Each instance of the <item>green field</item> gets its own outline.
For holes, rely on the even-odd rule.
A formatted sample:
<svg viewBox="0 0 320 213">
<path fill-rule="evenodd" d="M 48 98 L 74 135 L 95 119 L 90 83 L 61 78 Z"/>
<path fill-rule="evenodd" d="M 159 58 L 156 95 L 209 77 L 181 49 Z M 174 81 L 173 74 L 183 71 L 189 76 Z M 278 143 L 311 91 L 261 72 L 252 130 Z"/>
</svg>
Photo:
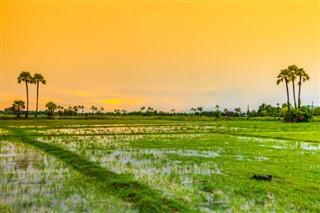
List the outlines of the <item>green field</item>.
<svg viewBox="0 0 320 213">
<path fill-rule="evenodd" d="M 186 121 L 127 117 L 123 118 L 92 120 L 71 119 L 67 120 L 0 120 L 0 212 L 42 212 L 46 211 L 65 212 L 222 212 L 226 211 L 239 212 L 320 212 L 320 122 L 292 124 L 279 121 L 251 121 L 247 120 L 231 121 L 198 120 Z M 255 174 L 272 175 L 273 181 L 259 181 L 250 178 Z"/>
</svg>

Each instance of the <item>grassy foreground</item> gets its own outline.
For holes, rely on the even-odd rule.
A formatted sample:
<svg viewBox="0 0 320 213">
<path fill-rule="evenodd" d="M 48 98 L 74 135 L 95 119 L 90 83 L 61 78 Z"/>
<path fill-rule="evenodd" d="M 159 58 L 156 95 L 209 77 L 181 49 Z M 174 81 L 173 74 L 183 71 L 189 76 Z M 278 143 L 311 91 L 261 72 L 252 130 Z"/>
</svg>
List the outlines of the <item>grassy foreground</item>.
<svg viewBox="0 0 320 213">
<path fill-rule="evenodd" d="M 286 124 L 279 121 L 178 121 L 129 118 L 127 119 L 99 120 L 11 120 L 1 121 L 0 129 L 1 133 L 0 140 L 14 143 L 31 145 L 35 149 L 50 155 L 63 162 L 65 166 L 78 172 L 98 186 L 100 193 L 110 194 L 119 198 L 129 204 L 129 209 L 142 212 L 169 212 L 228 211 L 232 210 L 241 211 L 293 211 L 316 212 L 320 209 L 320 122 L 296 124 Z M 270 174 L 274 177 L 272 181 L 258 181 L 250 179 L 253 174 Z M 1 171 L 6 175 L 1 185 L 8 184 L 12 180 L 5 169 L 5 163 L 1 163 Z M 1 201 L 3 208 L 12 209 L 13 204 L 2 199 Z M 0 158 L 4 159 L 6 155 L 1 151 Z M 51 203 L 47 205 L 57 205 Z"/>
</svg>

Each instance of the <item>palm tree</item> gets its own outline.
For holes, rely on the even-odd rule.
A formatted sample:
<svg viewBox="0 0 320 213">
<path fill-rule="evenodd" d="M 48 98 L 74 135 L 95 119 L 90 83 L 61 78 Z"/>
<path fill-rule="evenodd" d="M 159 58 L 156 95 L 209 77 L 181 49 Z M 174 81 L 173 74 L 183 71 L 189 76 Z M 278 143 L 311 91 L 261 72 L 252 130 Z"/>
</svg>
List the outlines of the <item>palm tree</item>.
<svg viewBox="0 0 320 213">
<path fill-rule="evenodd" d="M 29 96 L 28 87 L 28 83 L 32 83 L 32 77 L 30 73 L 31 72 L 26 71 L 22 71 L 18 77 L 17 79 L 19 84 L 22 82 L 25 82 L 26 88 L 27 103 L 26 107 L 27 105 L 26 113 L 25 117 L 27 118 L 28 117 L 29 103 Z"/>
<path fill-rule="evenodd" d="M 293 82 L 292 83 L 293 91 L 294 105 L 296 109 L 297 107 L 296 101 L 295 86 L 295 81 L 297 77 L 296 74 L 297 69 L 298 71 L 298 67 L 295 65 L 290 65 L 292 66 L 288 66 L 289 74 L 289 81 Z"/>
<path fill-rule="evenodd" d="M 81 110 L 81 114 L 85 113 L 84 112 L 84 108 L 85 109 L 84 105 L 80 105 L 77 107 Z"/>
<path fill-rule="evenodd" d="M 95 111 L 96 107 L 95 106 L 91 106 L 92 113 L 95 114 Z"/>
<path fill-rule="evenodd" d="M 298 87 L 299 85 L 298 94 L 298 108 L 302 107 L 301 106 L 301 97 L 300 99 L 301 95 L 300 97 L 301 93 L 301 90 L 302 82 L 304 82 L 308 80 L 310 80 L 310 78 L 308 74 L 307 74 L 303 68 L 298 68 L 296 71 L 296 76 L 300 77 L 299 78 Z"/>
<path fill-rule="evenodd" d="M 119 109 L 115 109 L 114 112 L 117 116 L 119 116 L 121 112 L 121 110 Z"/>
<path fill-rule="evenodd" d="M 203 107 L 197 107 L 197 110 L 199 111 L 199 115 L 200 117 L 203 110 Z"/>
<path fill-rule="evenodd" d="M 14 114 L 17 114 L 17 117 L 21 117 L 20 116 L 22 109 L 25 109 L 25 102 L 21 100 L 15 100 L 13 104 L 12 105 L 12 110 Z"/>
<path fill-rule="evenodd" d="M 57 107 L 58 111 L 58 115 L 61 116 L 64 114 L 64 107 L 59 105 Z"/>
<path fill-rule="evenodd" d="M 290 71 L 287 69 L 282 69 L 277 77 L 277 84 L 278 86 L 281 82 L 285 82 L 286 88 L 287 97 L 287 101 L 288 111 L 290 110 L 290 102 L 289 91 L 288 87 L 289 79 L 289 75 Z"/>
<path fill-rule="evenodd" d="M 37 74 L 34 74 L 32 81 L 34 83 L 37 85 L 37 89 L 36 104 L 36 110 L 35 117 L 37 117 L 38 111 L 38 106 L 39 90 L 39 83 L 46 84 L 46 80 L 44 78 L 41 74 L 35 73 Z"/>
<path fill-rule="evenodd" d="M 279 117 L 280 113 L 280 103 L 275 104 L 277 105 L 277 114 Z"/>
<path fill-rule="evenodd" d="M 54 103 L 51 101 L 49 102 L 44 106 L 48 108 L 47 111 L 48 109 L 48 116 L 54 116 L 54 112 L 57 108 L 58 106 Z"/>
<path fill-rule="evenodd" d="M 72 113 L 76 116 L 77 116 L 79 108 L 77 107 L 79 106 L 75 106 L 71 107 L 73 108 L 73 110 L 74 113 Z"/>
<path fill-rule="evenodd" d="M 216 110 L 217 114 L 218 114 L 220 106 L 218 105 L 215 106 Z"/>
</svg>

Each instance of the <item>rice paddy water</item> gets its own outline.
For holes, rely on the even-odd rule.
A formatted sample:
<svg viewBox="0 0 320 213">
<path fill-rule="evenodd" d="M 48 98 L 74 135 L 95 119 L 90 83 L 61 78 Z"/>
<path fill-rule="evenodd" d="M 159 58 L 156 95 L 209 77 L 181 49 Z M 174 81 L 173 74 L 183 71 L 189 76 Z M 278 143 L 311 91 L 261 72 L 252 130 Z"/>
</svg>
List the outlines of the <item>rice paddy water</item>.
<svg viewBox="0 0 320 213">
<path fill-rule="evenodd" d="M 5 121 L 1 123 L 0 136 L 1 208 L 9 211 L 28 212 L 53 210 L 59 212 L 94 212 L 98 211 L 119 212 L 147 211 L 141 203 L 145 196 L 155 193 L 155 199 L 160 199 L 163 205 L 170 206 L 164 211 L 197 212 L 243 211 L 303 211 L 316 212 L 320 210 L 320 137 L 315 137 L 320 131 L 320 123 L 296 124 L 286 124 L 278 122 L 244 121 L 211 121 L 177 122 L 150 120 L 91 121 L 79 120 L 69 121 L 59 120 L 52 121 L 27 121 L 31 124 L 17 121 Z M 101 190 L 101 184 L 109 183 L 108 179 L 101 181 L 97 175 L 85 173 L 70 161 L 46 151 L 46 146 L 73 154 L 87 164 L 92 163 L 97 170 L 108 171 L 117 175 L 127 175 L 129 182 L 136 183 L 141 192 L 126 192 L 125 184 L 121 189 L 123 193 L 118 193 L 119 188 L 112 190 Z M 273 181 L 257 181 L 250 178 L 255 174 L 273 175 Z M 26 141 L 34 141 L 34 146 Z M 18 130 L 24 133 L 17 134 Z"/>
</svg>

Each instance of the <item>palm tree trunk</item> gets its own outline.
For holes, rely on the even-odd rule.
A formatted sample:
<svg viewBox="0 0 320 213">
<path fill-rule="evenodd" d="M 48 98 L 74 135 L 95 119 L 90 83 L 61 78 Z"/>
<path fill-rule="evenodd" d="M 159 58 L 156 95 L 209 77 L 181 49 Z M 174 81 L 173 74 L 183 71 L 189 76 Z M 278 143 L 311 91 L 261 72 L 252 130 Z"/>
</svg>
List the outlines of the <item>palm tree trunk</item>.
<svg viewBox="0 0 320 213">
<path fill-rule="evenodd" d="M 295 108 L 297 108 L 296 99 L 295 90 L 295 86 L 294 81 L 292 81 L 293 91 L 294 104 Z"/>
<path fill-rule="evenodd" d="M 20 118 L 20 116 L 21 110 L 19 105 L 18 107 L 18 111 L 17 109 L 18 113 L 17 111 L 17 117 Z"/>
<path fill-rule="evenodd" d="M 300 97 L 301 91 L 301 79 L 302 81 L 301 76 L 299 76 L 299 81 L 298 86 L 299 84 L 298 97 L 298 108 L 302 107 L 301 106 L 301 101 Z"/>
<path fill-rule="evenodd" d="M 29 103 L 29 99 L 28 86 L 28 81 L 26 81 L 26 88 L 27 102 L 26 114 L 25 116 L 27 119 L 28 115 Z"/>
<path fill-rule="evenodd" d="M 290 100 L 289 95 L 288 82 L 289 81 L 285 80 L 286 85 L 287 99 L 288 113 L 290 110 Z"/>
<path fill-rule="evenodd" d="M 37 117 L 38 111 L 38 104 L 39 90 L 39 82 L 37 82 L 37 91 L 36 104 L 36 110 L 35 117 Z"/>
</svg>

